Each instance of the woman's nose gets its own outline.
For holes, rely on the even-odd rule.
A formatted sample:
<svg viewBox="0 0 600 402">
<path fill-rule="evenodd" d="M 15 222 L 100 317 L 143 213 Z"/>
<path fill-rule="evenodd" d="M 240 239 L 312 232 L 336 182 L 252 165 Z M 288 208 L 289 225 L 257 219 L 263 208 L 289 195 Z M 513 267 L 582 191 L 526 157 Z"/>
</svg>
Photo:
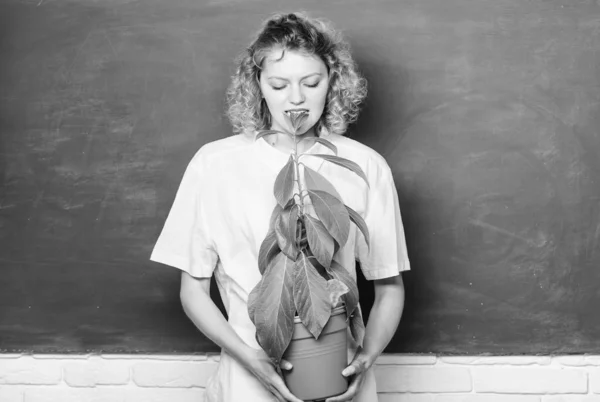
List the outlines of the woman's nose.
<svg viewBox="0 0 600 402">
<path fill-rule="evenodd" d="M 292 87 L 289 100 L 291 104 L 298 105 L 305 101 L 305 97 L 300 87 L 301 86 L 292 86 Z"/>
</svg>

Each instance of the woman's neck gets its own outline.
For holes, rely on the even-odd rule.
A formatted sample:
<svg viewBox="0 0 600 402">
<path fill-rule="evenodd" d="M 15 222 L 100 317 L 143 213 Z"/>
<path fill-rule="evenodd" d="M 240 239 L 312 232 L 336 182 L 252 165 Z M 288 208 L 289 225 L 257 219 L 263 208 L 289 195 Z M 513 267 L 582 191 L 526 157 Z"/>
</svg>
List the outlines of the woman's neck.
<svg viewBox="0 0 600 402">
<path fill-rule="evenodd" d="M 274 147 L 282 151 L 287 152 L 292 152 L 295 148 L 294 139 L 292 135 L 288 134 L 280 134 L 279 133 L 275 134 L 269 135 L 267 141 Z M 313 145 L 313 141 L 301 141 L 305 138 L 316 137 L 314 127 L 304 133 L 296 136 L 297 150 L 298 153 L 302 153 L 309 149 Z"/>
</svg>

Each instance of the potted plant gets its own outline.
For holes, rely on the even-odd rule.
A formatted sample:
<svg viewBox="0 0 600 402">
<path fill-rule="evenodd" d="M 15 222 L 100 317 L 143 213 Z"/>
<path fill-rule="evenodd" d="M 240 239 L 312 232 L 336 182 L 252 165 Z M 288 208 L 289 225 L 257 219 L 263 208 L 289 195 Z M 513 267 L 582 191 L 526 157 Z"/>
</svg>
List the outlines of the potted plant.
<svg viewBox="0 0 600 402">
<path fill-rule="evenodd" d="M 336 253 L 347 242 L 351 222 L 355 223 L 369 244 L 368 228 L 359 214 L 345 204 L 333 184 L 320 174 L 302 163 L 302 157 L 317 157 L 351 170 L 367 182 L 366 175 L 356 163 L 337 156 L 336 146 L 326 139 L 318 137 L 304 138 L 300 141 L 316 141 L 332 150 L 335 155 L 298 153 L 296 137 L 299 128 L 308 116 L 306 112 L 285 112 L 293 131 L 288 133 L 272 130 L 259 131 L 256 140 L 270 134 L 279 133 L 293 136 L 295 148 L 275 180 L 274 193 L 277 203 L 272 213 L 268 232 L 259 249 L 258 265 L 262 278 L 249 295 L 248 306 L 249 315 L 256 328 L 256 339 L 278 368 L 283 356 L 293 364 L 293 369 L 283 377 L 292 393 L 303 399 L 321 399 L 342 393 L 347 389 L 347 383 L 340 373 L 347 364 L 346 334 L 348 324 L 354 339 L 361 346 L 364 335 L 364 325 L 358 304 L 358 291 L 355 281 L 346 269 L 335 260 Z M 300 180 L 302 165 L 304 181 Z"/>
</svg>

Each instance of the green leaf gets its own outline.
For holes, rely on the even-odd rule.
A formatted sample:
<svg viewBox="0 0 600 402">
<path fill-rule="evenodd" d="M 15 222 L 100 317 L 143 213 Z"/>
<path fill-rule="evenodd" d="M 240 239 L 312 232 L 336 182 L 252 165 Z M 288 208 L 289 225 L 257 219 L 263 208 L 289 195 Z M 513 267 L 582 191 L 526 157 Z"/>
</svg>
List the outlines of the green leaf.
<svg viewBox="0 0 600 402">
<path fill-rule="evenodd" d="M 294 131 L 294 133 L 297 133 L 299 129 L 306 120 L 308 117 L 308 113 L 305 111 L 289 111 L 284 113 L 290 121 L 292 127 Z"/>
<path fill-rule="evenodd" d="M 361 177 L 366 183 L 368 187 L 369 185 L 367 177 L 360 166 L 354 162 L 347 159 L 336 156 L 329 155 L 325 154 L 303 154 L 299 156 L 310 156 L 319 157 L 325 160 L 343 167 L 348 169 L 352 171 Z"/>
<path fill-rule="evenodd" d="M 330 234 L 336 240 L 340 247 L 344 245 L 348 238 L 350 227 L 350 221 L 348 212 L 343 203 L 333 196 L 323 191 L 317 190 L 307 190 L 316 213 L 318 217 Z"/>
<path fill-rule="evenodd" d="M 294 271 L 295 263 L 287 258 L 283 253 L 279 253 L 267 268 L 262 278 L 248 296 L 248 310 L 249 316 L 256 328 L 256 339 L 265 352 L 269 355 L 274 362 L 278 363 L 291 340 L 293 332 L 295 311 L 293 293 Z"/>
<path fill-rule="evenodd" d="M 351 334 L 353 338 L 358 345 L 362 347 L 364 339 L 365 333 L 365 325 L 363 319 L 362 312 L 360 306 L 358 306 L 355 311 L 354 314 L 350 317 L 349 321 Z"/>
<path fill-rule="evenodd" d="M 367 246 L 370 247 L 370 243 L 369 239 L 370 237 L 368 228 L 365 222 L 359 214 L 351 208 L 346 205 L 345 206 L 349 214 L 350 220 L 357 225 L 357 226 L 361 231 L 365 239 Z"/>
<path fill-rule="evenodd" d="M 323 278 L 327 281 L 328 281 L 334 278 L 330 275 L 329 271 L 324 266 L 320 264 L 309 248 L 308 248 L 304 250 L 303 251 L 309 260 L 311 264 Z"/>
<path fill-rule="evenodd" d="M 270 218 L 269 229 L 274 229 L 276 221 L 283 210 L 283 208 L 278 204 L 276 204 L 273 210 Z"/>
<path fill-rule="evenodd" d="M 347 317 L 349 317 L 353 314 L 357 307 L 359 302 L 359 291 L 355 280 L 347 270 L 335 260 L 332 260 L 330 268 L 328 271 L 333 277 L 343 283 L 348 288 L 348 292 L 343 295 L 342 298 L 346 306 Z"/>
<path fill-rule="evenodd" d="M 330 293 L 330 302 L 333 308 L 339 305 L 343 295 L 349 292 L 349 288 L 345 284 L 339 280 L 335 279 L 332 279 L 327 282 L 327 287 Z"/>
<path fill-rule="evenodd" d="M 262 276 L 269 264 L 276 255 L 281 251 L 279 247 L 276 234 L 274 229 L 271 229 L 263 241 L 259 250 L 258 263 L 259 270 Z"/>
<path fill-rule="evenodd" d="M 330 300 L 330 293 L 327 286 L 327 282 L 315 269 L 311 264 L 305 254 L 301 253 L 294 267 L 294 276 L 293 297 L 296 310 L 302 322 L 315 339 L 318 339 L 325 325 L 330 318 L 332 307 Z"/>
<path fill-rule="evenodd" d="M 287 135 L 287 133 L 281 131 L 273 130 L 260 130 L 255 137 L 255 140 L 257 140 L 265 136 L 275 134 L 282 134 Z"/>
<path fill-rule="evenodd" d="M 338 152 L 337 148 L 333 143 L 323 138 L 319 137 L 307 137 L 302 139 L 302 141 L 306 141 L 313 140 L 316 142 L 320 143 L 333 151 L 336 156 Z"/>
<path fill-rule="evenodd" d="M 294 162 L 293 157 L 291 154 L 289 160 L 279 173 L 275 181 L 274 188 L 274 194 L 276 199 L 278 203 L 281 207 L 285 207 L 288 202 L 293 198 L 294 188 Z"/>
<path fill-rule="evenodd" d="M 343 202 L 342 198 L 331 182 L 330 182 L 323 176 L 314 170 L 305 165 L 304 166 L 304 175 L 306 186 L 308 190 L 318 190 L 326 192 L 335 197 L 339 200 Z"/>
<path fill-rule="evenodd" d="M 310 250 L 319 263 L 325 267 L 329 267 L 333 256 L 334 248 L 334 240 L 325 227 L 320 221 L 308 215 L 304 215 L 304 224 L 306 228 L 307 239 Z"/>
<path fill-rule="evenodd" d="M 275 232 L 279 248 L 291 259 L 295 261 L 298 255 L 297 238 L 296 239 L 299 210 L 298 205 L 294 204 L 283 210 L 276 222 L 275 227 Z"/>
</svg>

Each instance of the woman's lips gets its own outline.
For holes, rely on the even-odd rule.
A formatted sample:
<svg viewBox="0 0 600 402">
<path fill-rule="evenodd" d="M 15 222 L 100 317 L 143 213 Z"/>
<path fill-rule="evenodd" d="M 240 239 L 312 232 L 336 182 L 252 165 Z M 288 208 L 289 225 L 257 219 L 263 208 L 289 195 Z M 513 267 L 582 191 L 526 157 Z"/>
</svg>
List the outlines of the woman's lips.
<svg viewBox="0 0 600 402">
<path fill-rule="evenodd" d="M 293 119 L 297 119 L 303 116 L 303 115 L 307 115 L 309 113 L 308 110 L 304 109 L 297 109 L 293 110 L 288 110 L 284 112 L 289 118 Z"/>
</svg>

